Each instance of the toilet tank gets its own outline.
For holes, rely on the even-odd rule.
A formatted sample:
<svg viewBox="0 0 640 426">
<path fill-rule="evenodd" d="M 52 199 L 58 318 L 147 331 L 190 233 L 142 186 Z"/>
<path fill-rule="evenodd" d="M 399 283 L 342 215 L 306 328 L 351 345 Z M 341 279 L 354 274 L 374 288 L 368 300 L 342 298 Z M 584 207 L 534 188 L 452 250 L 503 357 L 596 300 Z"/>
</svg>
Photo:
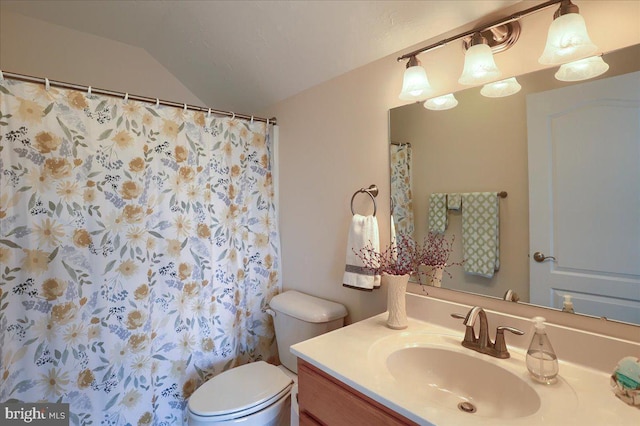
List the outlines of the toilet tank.
<svg viewBox="0 0 640 426">
<path fill-rule="evenodd" d="M 343 326 L 347 311 L 343 305 L 296 291 L 290 290 L 277 295 L 272 298 L 269 304 L 273 312 L 276 339 L 281 363 L 290 370 L 297 373 L 297 357 L 290 352 L 290 346 L 305 340 L 339 328 Z"/>
</svg>

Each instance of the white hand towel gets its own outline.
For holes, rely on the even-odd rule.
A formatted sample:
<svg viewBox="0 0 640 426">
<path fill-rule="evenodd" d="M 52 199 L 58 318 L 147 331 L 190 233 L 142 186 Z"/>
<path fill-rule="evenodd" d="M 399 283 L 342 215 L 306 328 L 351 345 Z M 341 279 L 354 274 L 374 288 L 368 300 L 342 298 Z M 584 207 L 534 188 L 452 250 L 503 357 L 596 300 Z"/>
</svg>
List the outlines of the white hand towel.
<svg viewBox="0 0 640 426">
<path fill-rule="evenodd" d="M 494 274 L 499 268 L 499 201 L 496 192 L 487 192 L 483 193 L 468 193 L 462 194 L 462 239 L 464 263 L 464 269 L 466 273 L 492 278 Z"/>
<path fill-rule="evenodd" d="M 378 223 L 375 216 L 363 216 L 356 213 L 352 219 L 348 237 L 345 272 L 343 278 L 343 286 L 357 289 L 370 291 L 376 288 L 380 287 L 380 275 L 374 275 L 374 272 L 364 267 L 364 262 L 355 254 L 365 247 L 370 247 L 379 252 L 380 248 Z"/>
<path fill-rule="evenodd" d="M 448 225 L 447 212 L 446 194 L 442 193 L 432 193 L 429 197 L 429 232 L 443 235 Z"/>
</svg>

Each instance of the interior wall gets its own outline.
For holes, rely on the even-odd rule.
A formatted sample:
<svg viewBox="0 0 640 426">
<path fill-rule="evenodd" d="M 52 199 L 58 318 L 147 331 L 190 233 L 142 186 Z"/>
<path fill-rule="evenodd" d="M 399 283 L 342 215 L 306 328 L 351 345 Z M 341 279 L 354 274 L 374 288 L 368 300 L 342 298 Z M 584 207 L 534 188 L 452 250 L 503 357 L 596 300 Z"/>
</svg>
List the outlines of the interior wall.
<svg viewBox="0 0 640 426">
<path fill-rule="evenodd" d="M 404 66 L 396 61 L 398 55 L 474 27 L 473 23 L 416 46 L 408 46 L 406 50 L 367 65 L 276 104 L 270 110 L 278 119 L 280 126 L 280 197 L 284 287 L 294 289 L 344 303 L 350 312 L 350 321 L 356 321 L 385 310 L 386 296 L 383 289 L 369 293 L 345 288 L 341 285 L 347 247 L 347 234 L 351 216 L 349 201 L 354 191 L 374 183 L 379 186 L 378 209 L 382 244 L 389 243 L 388 110 L 403 104 L 397 97 L 401 87 Z M 640 43 L 640 3 L 632 1 L 577 1 L 592 38 L 602 52 Z M 522 37 L 513 48 L 496 56 L 496 61 L 505 77 L 543 68 L 536 61 L 543 50 L 547 29 L 552 20 L 553 7 L 524 18 Z M 427 70 L 432 86 L 439 88 L 440 94 L 458 90 L 457 80 L 463 64 L 462 50 L 456 42 L 419 57 Z M 438 289 L 428 289 L 415 285 L 409 291 L 430 294 L 468 304 L 487 304 L 481 297 Z M 505 16 L 538 3 L 525 1 L 483 21 Z M 509 203 L 517 202 L 514 191 Z M 367 211 L 364 205 L 357 212 Z"/>
<path fill-rule="evenodd" d="M 203 102 L 166 69 L 143 49 L 42 21 L 0 9 L 0 70 L 53 80 L 117 91 L 195 105 L 204 106 Z"/>
</svg>

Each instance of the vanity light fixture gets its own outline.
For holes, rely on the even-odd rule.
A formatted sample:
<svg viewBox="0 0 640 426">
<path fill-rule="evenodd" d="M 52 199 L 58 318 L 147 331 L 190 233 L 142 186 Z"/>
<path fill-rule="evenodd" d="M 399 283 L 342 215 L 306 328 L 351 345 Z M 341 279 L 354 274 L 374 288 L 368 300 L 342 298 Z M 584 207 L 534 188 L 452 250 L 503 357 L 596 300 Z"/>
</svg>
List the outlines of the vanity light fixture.
<svg viewBox="0 0 640 426">
<path fill-rule="evenodd" d="M 561 65 L 555 76 L 556 79 L 569 82 L 585 80 L 596 77 L 604 73 L 609 69 L 609 65 L 603 60 L 601 56 L 594 56 Z"/>
<path fill-rule="evenodd" d="M 431 93 L 432 89 L 429 83 L 425 69 L 421 66 L 420 62 L 414 54 L 408 61 L 404 74 L 402 90 L 399 96 L 400 100 L 419 101 L 425 100 Z"/>
<path fill-rule="evenodd" d="M 588 34 L 584 19 L 579 13 L 579 8 L 569 0 L 562 0 L 560 6 L 554 15 L 554 19 L 548 31 L 547 41 L 543 52 L 538 61 L 542 64 L 549 65 L 559 65 L 577 60 L 593 54 L 597 51 L 597 47 L 591 40 Z"/>
<path fill-rule="evenodd" d="M 417 55 L 437 49 L 455 41 L 462 40 L 466 50 L 464 68 L 458 82 L 465 85 L 485 85 L 480 92 L 486 97 L 501 97 L 516 93 L 521 89 L 515 78 L 511 78 L 490 83 L 500 78 L 500 72 L 495 63 L 493 54 L 506 50 L 518 40 L 521 29 L 519 20 L 529 15 L 554 5 L 559 5 L 548 32 L 547 42 L 538 62 L 547 65 L 563 65 L 556 75 L 557 79 L 564 81 L 576 81 L 593 77 L 605 72 L 608 67 L 599 57 L 588 58 L 589 67 L 577 61 L 594 54 L 598 49 L 590 40 L 583 17 L 579 13 L 578 7 L 569 0 L 548 0 L 537 5 L 473 29 L 447 38 L 405 54 L 397 58 L 398 61 L 408 60 L 400 96 L 401 100 L 421 101 L 430 97 L 432 90 L 427 79 L 425 70 L 420 65 Z M 457 101 L 448 103 L 444 102 L 450 95 L 432 98 L 425 102 L 425 108 L 432 109 L 447 109 L 457 105 Z M 584 67 L 590 71 L 585 73 L 577 71 Z M 447 108 L 442 108 L 443 105 L 452 105 Z"/>
<path fill-rule="evenodd" d="M 521 85 L 517 81 L 516 77 L 512 77 L 510 78 L 490 83 L 484 85 L 480 92 L 482 96 L 495 98 L 500 97 L 504 97 L 509 96 L 518 92 L 521 90 Z"/>
<path fill-rule="evenodd" d="M 451 109 L 457 106 L 458 102 L 454 95 L 452 93 L 429 99 L 424 103 L 424 108 L 432 110 L 446 110 Z"/>
<path fill-rule="evenodd" d="M 488 44 L 486 39 L 479 33 L 475 33 L 472 37 L 471 44 L 465 54 L 465 59 L 463 71 L 458 81 L 460 84 L 471 85 L 483 84 L 495 80 L 502 75 L 494 60 L 492 51 Z"/>
</svg>

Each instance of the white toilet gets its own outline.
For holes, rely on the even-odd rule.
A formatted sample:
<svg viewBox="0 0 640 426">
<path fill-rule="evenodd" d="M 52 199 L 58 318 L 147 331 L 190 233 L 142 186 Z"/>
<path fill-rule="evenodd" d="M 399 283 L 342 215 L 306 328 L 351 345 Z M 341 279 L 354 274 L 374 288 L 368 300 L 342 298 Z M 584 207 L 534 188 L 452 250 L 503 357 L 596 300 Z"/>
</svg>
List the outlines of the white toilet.
<svg viewBox="0 0 640 426">
<path fill-rule="evenodd" d="M 298 426 L 297 400 L 297 359 L 289 350 L 291 345 L 341 327 L 347 314 L 346 308 L 342 305 L 295 291 L 287 291 L 272 298 L 268 311 L 274 318 L 274 324 L 279 355 L 282 365 L 277 367 L 262 361 L 243 365 L 224 372 L 206 382 L 193 393 L 188 402 L 189 426 L 233 425 L 240 424 L 248 426 Z"/>
</svg>

